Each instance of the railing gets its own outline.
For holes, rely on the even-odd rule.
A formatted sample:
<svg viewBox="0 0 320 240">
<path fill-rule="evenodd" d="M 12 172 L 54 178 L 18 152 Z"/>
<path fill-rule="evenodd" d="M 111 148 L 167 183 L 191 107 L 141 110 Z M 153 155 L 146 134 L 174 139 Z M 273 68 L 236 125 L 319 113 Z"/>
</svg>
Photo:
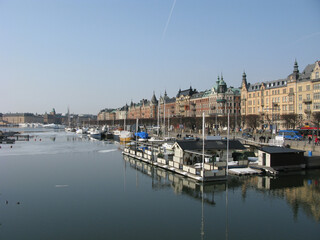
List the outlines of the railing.
<svg viewBox="0 0 320 240">
<path fill-rule="evenodd" d="M 308 103 L 312 103 L 312 99 L 303 99 L 303 103 L 308 104 Z"/>
<path fill-rule="evenodd" d="M 311 110 L 310 109 L 306 109 L 303 111 L 307 114 L 310 114 L 311 112 Z"/>
</svg>

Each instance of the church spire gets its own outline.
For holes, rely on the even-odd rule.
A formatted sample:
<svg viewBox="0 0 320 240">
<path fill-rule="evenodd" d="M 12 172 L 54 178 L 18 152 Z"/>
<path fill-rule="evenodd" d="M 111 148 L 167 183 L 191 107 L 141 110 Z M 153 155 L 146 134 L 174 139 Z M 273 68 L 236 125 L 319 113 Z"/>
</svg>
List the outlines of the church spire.
<svg viewBox="0 0 320 240">
<path fill-rule="evenodd" d="M 298 80 L 299 76 L 299 72 L 297 60 L 295 58 L 294 67 L 293 74 L 293 78 L 296 80 Z"/>
<path fill-rule="evenodd" d="M 248 89 L 247 88 L 247 82 L 245 70 L 242 75 L 242 88 Z"/>
<path fill-rule="evenodd" d="M 294 71 L 292 72 L 296 73 L 299 73 L 297 60 L 295 58 L 294 67 Z"/>
</svg>

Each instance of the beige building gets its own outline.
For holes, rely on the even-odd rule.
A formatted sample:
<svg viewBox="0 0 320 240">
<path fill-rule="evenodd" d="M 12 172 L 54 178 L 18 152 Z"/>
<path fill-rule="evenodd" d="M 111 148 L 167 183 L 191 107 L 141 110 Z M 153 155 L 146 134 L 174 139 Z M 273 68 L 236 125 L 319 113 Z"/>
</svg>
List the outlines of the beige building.
<svg viewBox="0 0 320 240">
<path fill-rule="evenodd" d="M 298 124 L 311 124 L 313 111 L 320 111 L 320 81 L 319 74 L 320 70 L 319 61 L 312 64 L 307 65 L 303 72 L 299 73 L 298 65 L 295 60 L 293 72 L 286 78 L 268 82 L 257 83 L 253 84 L 247 83 L 246 75 L 244 72 L 242 77 L 241 100 L 241 115 L 260 115 L 262 122 L 261 127 L 266 127 L 269 125 L 276 125 L 278 129 L 283 127 L 284 122 L 283 120 L 284 116 L 290 114 L 298 114 Z"/>
<path fill-rule="evenodd" d="M 11 124 L 28 123 L 43 123 L 44 120 L 42 116 L 38 115 L 35 115 L 31 113 L 10 113 L 6 114 L 3 114 L 3 121 L 8 123 Z"/>
</svg>

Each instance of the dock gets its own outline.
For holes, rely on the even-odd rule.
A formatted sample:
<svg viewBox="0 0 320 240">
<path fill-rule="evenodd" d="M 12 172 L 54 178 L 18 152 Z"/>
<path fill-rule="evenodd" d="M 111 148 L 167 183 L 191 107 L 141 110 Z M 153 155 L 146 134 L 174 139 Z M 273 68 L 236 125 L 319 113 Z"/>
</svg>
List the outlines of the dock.
<svg viewBox="0 0 320 240">
<path fill-rule="evenodd" d="M 223 181 L 227 180 L 227 176 L 224 174 L 219 173 L 219 172 L 214 170 L 210 171 L 211 175 L 210 177 L 205 176 L 204 178 L 202 175 L 202 170 L 198 169 L 192 173 L 186 168 L 188 167 L 182 168 L 177 168 L 172 164 L 167 164 L 167 162 L 165 159 L 161 158 L 153 159 L 152 155 L 148 155 L 145 157 L 142 156 L 147 155 L 140 152 L 132 150 L 129 149 L 131 148 L 125 148 L 123 152 L 122 151 L 123 155 L 137 159 L 141 161 L 149 164 L 178 174 L 195 180 L 200 182 L 219 181 Z"/>
<path fill-rule="evenodd" d="M 267 174 L 273 175 L 277 175 L 279 172 L 273 168 L 271 167 L 264 166 L 258 165 L 250 165 L 250 169 L 251 168 L 255 170 L 259 170 Z"/>
<path fill-rule="evenodd" d="M 243 176 L 246 175 L 257 175 L 262 173 L 262 171 L 257 169 L 253 169 L 249 167 L 245 168 L 232 168 L 228 170 L 228 173 L 231 175 Z"/>
<path fill-rule="evenodd" d="M 29 141 L 30 137 L 29 135 L 27 135 L 17 134 L 12 137 L 13 138 L 17 141 Z"/>
<path fill-rule="evenodd" d="M 6 137 L 0 137 L 0 144 L 11 144 L 15 143 L 15 139 L 10 138 Z"/>
</svg>

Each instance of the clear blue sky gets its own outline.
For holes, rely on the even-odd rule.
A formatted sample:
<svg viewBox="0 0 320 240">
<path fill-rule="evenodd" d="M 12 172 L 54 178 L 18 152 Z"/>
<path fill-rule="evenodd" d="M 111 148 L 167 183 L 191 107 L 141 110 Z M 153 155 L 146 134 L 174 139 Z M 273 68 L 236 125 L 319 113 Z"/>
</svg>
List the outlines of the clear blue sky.
<svg viewBox="0 0 320 240">
<path fill-rule="evenodd" d="M 71 112 L 96 114 L 103 108 L 121 107 L 132 100 L 136 102 L 143 98 L 150 99 L 154 90 L 158 98 L 166 89 L 169 96 L 175 96 L 178 90 L 189 88 L 190 84 L 199 91 L 211 88 L 221 71 L 228 85 L 240 87 L 243 70 L 247 73 L 248 81 L 253 83 L 284 78 L 292 72 L 294 60 L 297 59 L 301 72 L 306 65 L 320 59 L 320 0 L 283 0 L 271 1 L 249 0 L 245 1 L 237 0 L 110 0 L 98 1 L 62 0 L 58 1 L 32 0 L 1 0 L 0 5 L 0 65 L 1 91 L 0 112 L 24 112 L 43 113 L 55 108 L 57 112 L 65 113 L 69 105 Z"/>
</svg>

